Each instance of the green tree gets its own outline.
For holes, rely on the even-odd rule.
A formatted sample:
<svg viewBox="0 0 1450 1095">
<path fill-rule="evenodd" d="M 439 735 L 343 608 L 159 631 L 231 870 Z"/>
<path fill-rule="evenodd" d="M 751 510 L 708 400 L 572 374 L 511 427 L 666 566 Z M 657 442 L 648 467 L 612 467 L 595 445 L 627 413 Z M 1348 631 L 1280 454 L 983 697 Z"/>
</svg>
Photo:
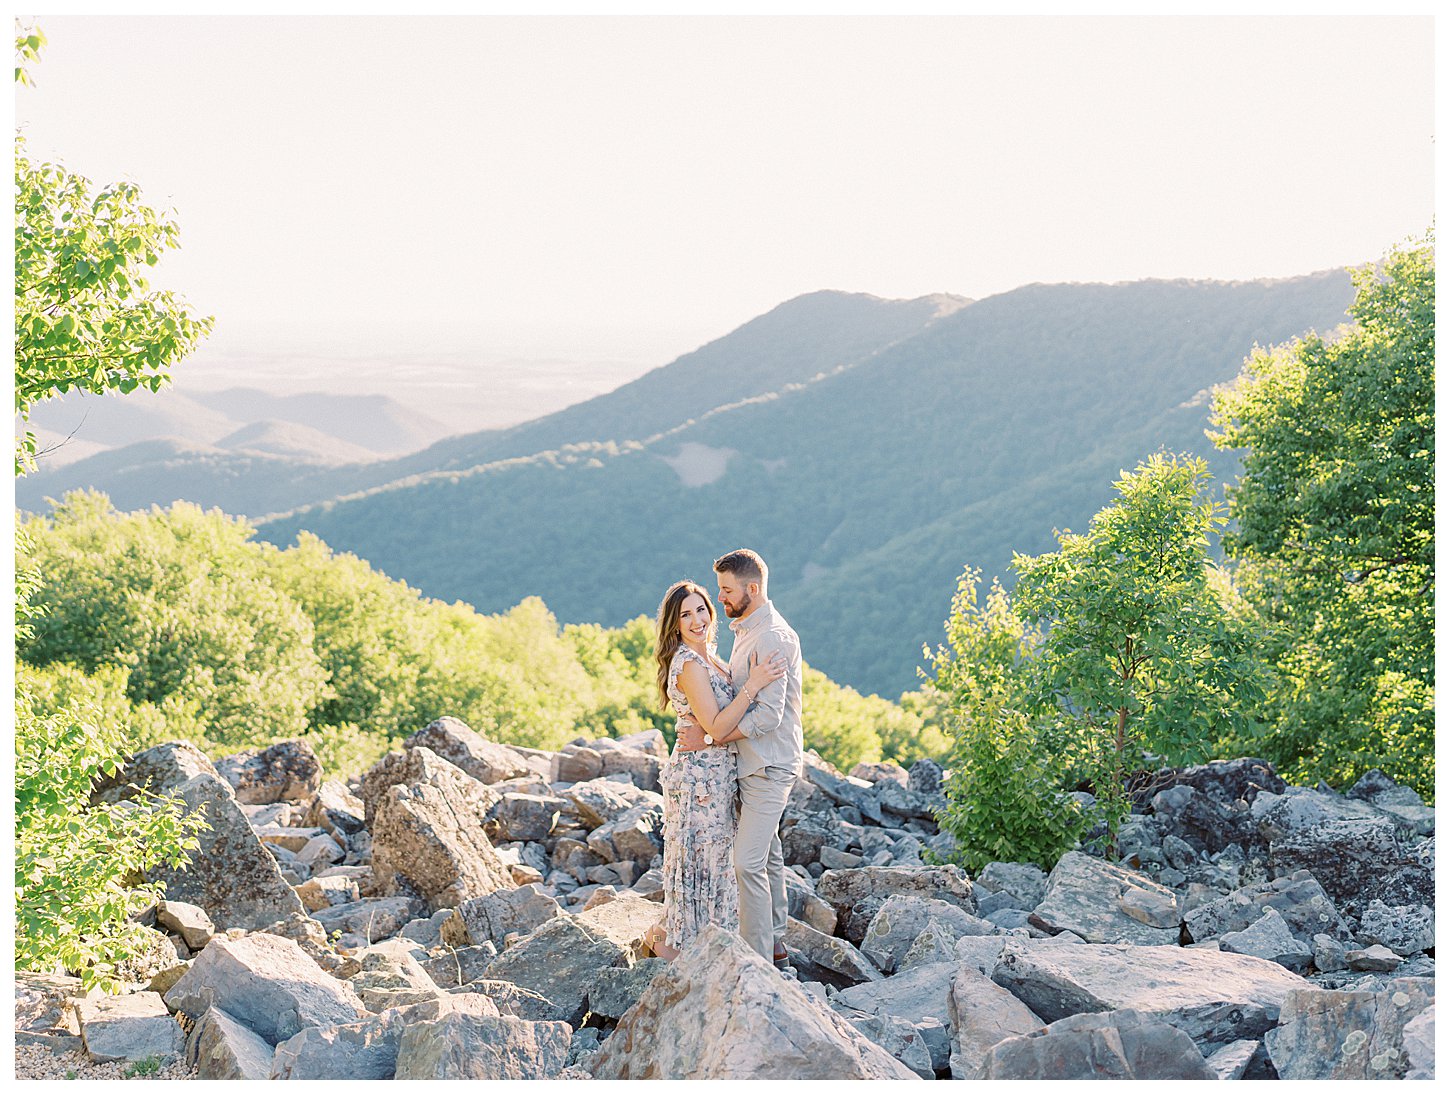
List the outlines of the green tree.
<svg viewBox="0 0 1450 1095">
<path fill-rule="evenodd" d="M 1207 496 L 1208 467 L 1198 458 L 1155 454 L 1115 484 L 1119 496 L 1092 518 L 1088 534 L 1058 533 L 1059 551 L 1035 557 L 1016 556 L 1015 610 L 1025 623 L 1043 630 L 1030 664 L 1032 686 L 1053 717 L 1052 743 L 1070 768 L 1088 772 L 1111 832 L 1128 808 L 1132 778 L 1150 754 L 1173 765 L 1206 760 L 1218 739 L 1248 736 L 1268 678 L 1255 619 L 1208 555 L 1211 534 L 1224 523 L 1220 505 Z"/>
<path fill-rule="evenodd" d="M 1391 251 L 1379 266 L 1358 270 L 1352 326 L 1328 338 L 1313 333 L 1277 349 L 1253 353 L 1236 383 L 1215 393 L 1213 417 L 1219 447 L 1242 450 L 1243 473 L 1226 494 L 1236 526 L 1224 540 L 1240 587 L 1273 626 L 1271 651 L 1280 679 L 1269 697 L 1263 751 L 1290 779 L 1346 783 L 1374 766 L 1434 797 L 1434 356 L 1435 290 L 1433 233 L 1424 238 Z"/>
<path fill-rule="evenodd" d="M 180 295 L 151 287 L 144 272 L 179 242 L 179 225 L 143 203 L 136 184 L 115 182 L 93 193 L 91 182 L 55 163 L 36 163 L 28 157 L 23 137 L 15 136 L 15 411 L 26 420 L 34 403 L 77 389 L 95 393 L 130 392 L 143 385 L 157 391 L 169 378 L 169 370 L 211 332 L 214 319 L 194 316 Z M 38 30 L 21 30 L 16 36 L 17 83 L 31 83 L 25 63 L 37 60 L 45 39 Z M 26 431 L 16 445 L 16 475 L 32 469 L 38 449 L 33 433 Z"/>
</svg>

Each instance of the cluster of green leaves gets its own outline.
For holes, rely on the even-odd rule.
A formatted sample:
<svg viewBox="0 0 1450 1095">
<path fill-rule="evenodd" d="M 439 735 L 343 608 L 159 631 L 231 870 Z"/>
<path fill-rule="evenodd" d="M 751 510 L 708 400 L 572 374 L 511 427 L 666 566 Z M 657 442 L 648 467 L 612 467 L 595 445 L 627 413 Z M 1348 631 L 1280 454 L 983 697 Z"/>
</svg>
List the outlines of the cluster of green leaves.
<svg viewBox="0 0 1450 1095">
<path fill-rule="evenodd" d="M 1270 623 L 1270 653 L 1280 672 L 1265 709 L 1268 732 L 1254 743 L 1290 779 L 1344 783 L 1374 766 L 1434 797 L 1434 235 L 1392 250 L 1381 265 L 1357 271 L 1352 327 L 1328 339 L 1314 334 L 1250 357 L 1237 384 L 1215 393 L 1214 418 L 1219 446 L 1242 450 L 1243 476 L 1227 493 L 1236 528 L 1224 540 L 1241 590 Z"/>
<path fill-rule="evenodd" d="M 1106 822 L 1111 839 L 1148 767 L 1206 760 L 1220 740 L 1250 736 L 1269 675 L 1256 618 L 1209 556 L 1210 536 L 1223 519 L 1209 494 L 1207 467 L 1191 457 L 1156 454 L 1116 482 L 1117 496 L 1091 520 L 1087 534 L 1058 533 L 1059 550 L 1034 557 L 1016 555 L 1017 586 L 1011 598 L 997 585 L 979 606 L 973 570 L 963 576 L 946 626 L 948 643 L 934 654 L 935 690 L 955 716 L 956 743 L 945 824 L 970 859 L 1015 848 L 1016 856 L 1049 865 L 1077 839 L 1087 818 L 1061 796 L 1065 789 L 1081 785 L 1095 794 L 1094 820 Z"/>
<path fill-rule="evenodd" d="M 112 774 L 132 748 L 126 723 L 93 699 L 85 682 L 63 677 L 45 680 L 27 665 L 17 666 L 15 709 L 15 951 L 17 968 L 39 970 L 58 967 L 78 973 L 86 987 L 118 988 L 117 957 L 140 948 L 145 930 L 131 917 L 162 895 L 159 885 L 142 882 L 144 871 L 162 864 L 178 866 L 197 844 L 195 833 L 205 825 L 199 815 L 185 815 L 183 805 L 170 797 L 149 795 L 123 803 L 90 803 L 92 780 L 101 773 Z M 37 616 L 29 597 L 40 586 L 39 569 L 24 558 L 26 544 L 20 539 L 21 566 L 17 594 L 17 634 L 23 641 Z"/>
</svg>

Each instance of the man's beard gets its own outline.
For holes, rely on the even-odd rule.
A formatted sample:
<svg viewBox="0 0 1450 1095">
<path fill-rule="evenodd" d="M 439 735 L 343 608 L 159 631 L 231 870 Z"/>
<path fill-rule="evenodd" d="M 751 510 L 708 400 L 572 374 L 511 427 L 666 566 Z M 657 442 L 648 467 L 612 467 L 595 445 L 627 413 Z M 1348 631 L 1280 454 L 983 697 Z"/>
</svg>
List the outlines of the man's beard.
<svg viewBox="0 0 1450 1095">
<path fill-rule="evenodd" d="M 725 614 L 732 619 L 736 619 L 745 614 L 752 605 L 754 601 L 748 592 L 743 594 L 743 600 L 737 604 L 733 605 L 729 602 L 724 602 Z"/>
</svg>

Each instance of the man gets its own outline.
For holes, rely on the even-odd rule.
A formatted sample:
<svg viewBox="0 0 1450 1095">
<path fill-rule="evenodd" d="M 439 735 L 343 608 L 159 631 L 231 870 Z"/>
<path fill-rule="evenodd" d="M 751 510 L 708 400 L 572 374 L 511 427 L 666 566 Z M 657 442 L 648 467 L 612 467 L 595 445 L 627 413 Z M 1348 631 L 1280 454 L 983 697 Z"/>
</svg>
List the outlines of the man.
<svg viewBox="0 0 1450 1095">
<path fill-rule="evenodd" d="M 740 807 L 733 859 L 739 888 L 741 934 L 748 945 L 783 969 L 786 961 L 784 941 L 788 913 L 779 824 L 792 787 L 803 766 L 800 645 L 797 635 L 767 598 L 768 568 L 757 552 L 743 548 L 723 556 L 714 563 L 720 600 L 734 636 L 730 661 L 731 679 L 741 683 L 748 677 L 752 655 L 762 660 L 779 650 L 787 661 L 787 675 L 764 688 L 731 732 L 718 740 L 708 739 L 695 721 L 686 718 L 678 725 L 678 748 L 689 750 L 736 744 Z"/>
</svg>

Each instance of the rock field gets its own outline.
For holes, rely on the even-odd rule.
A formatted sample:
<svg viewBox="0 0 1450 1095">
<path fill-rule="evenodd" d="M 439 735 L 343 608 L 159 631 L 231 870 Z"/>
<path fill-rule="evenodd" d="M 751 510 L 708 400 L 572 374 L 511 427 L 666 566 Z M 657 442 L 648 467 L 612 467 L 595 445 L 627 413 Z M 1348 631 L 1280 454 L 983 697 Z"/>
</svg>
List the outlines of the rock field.
<svg viewBox="0 0 1450 1095">
<path fill-rule="evenodd" d="M 1434 1066 L 1434 812 L 1411 791 L 1372 771 L 1345 793 L 1288 786 L 1262 761 L 1246 758 L 1157 773 L 1157 793 L 1122 825 L 1117 862 L 1074 850 L 1048 874 L 1031 864 L 991 863 L 976 877 L 937 862 L 953 850 L 933 818 L 944 802 L 938 765 L 866 764 L 845 775 L 810 753 L 782 823 L 791 919 L 786 939 L 794 974 L 785 977 L 727 932 L 713 928 L 673 964 L 645 955 L 644 933 L 661 916 L 662 734 L 574 742 L 555 754 L 490 742 L 451 717 L 432 723 L 351 783 L 328 780 L 303 740 L 210 761 L 190 744 L 170 743 L 144 751 L 95 789 L 97 799 L 125 800 L 142 787 L 174 793 L 211 824 L 189 866 L 159 873 L 169 896 L 143 915 L 151 943 L 126 961 L 127 993 L 85 996 L 73 976 L 16 974 L 17 1075 L 226 1079 L 975 1079 L 1432 1079 Z"/>
</svg>

